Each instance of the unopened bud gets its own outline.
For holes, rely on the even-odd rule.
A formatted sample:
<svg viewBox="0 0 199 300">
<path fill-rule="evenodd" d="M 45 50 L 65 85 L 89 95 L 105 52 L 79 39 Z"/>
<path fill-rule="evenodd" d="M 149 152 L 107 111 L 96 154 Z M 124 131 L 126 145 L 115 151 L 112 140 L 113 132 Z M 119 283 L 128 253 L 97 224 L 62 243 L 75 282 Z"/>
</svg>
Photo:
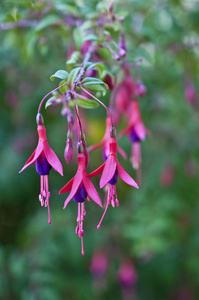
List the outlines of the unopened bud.
<svg viewBox="0 0 199 300">
<path fill-rule="evenodd" d="M 135 94 L 139 97 L 141 97 L 145 95 L 146 93 L 146 88 L 142 82 L 139 82 L 136 86 L 135 90 Z"/>
<path fill-rule="evenodd" d="M 68 137 L 67 140 L 67 141 L 64 154 L 65 159 L 68 165 L 73 159 L 74 155 L 74 151 L 73 146 L 72 139 Z"/>
<path fill-rule="evenodd" d="M 66 107 L 64 107 L 61 112 L 61 115 L 65 117 L 68 115 L 69 111 L 70 110 Z"/>
<path fill-rule="evenodd" d="M 44 121 L 43 117 L 41 113 L 38 113 L 36 117 L 36 121 L 37 125 L 44 125 Z"/>
<path fill-rule="evenodd" d="M 115 52 L 111 53 L 113 54 L 113 58 L 118 61 L 120 60 L 120 56 Z"/>
<path fill-rule="evenodd" d="M 109 6 L 109 12 L 113 12 L 113 11 L 114 6 L 112 2 Z"/>
<path fill-rule="evenodd" d="M 126 55 L 126 51 L 124 49 L 120 48 L 119 47 L 119 51 L 118 49 L 120 56 L 125 57 Z"/>
<path fill-rule="evenodd" d="M 67 120 L 69 124 L 73 125 L 74 123 L 74 117 L 71 111 L 70 111 L 67 116 Z"/>
<path fill-rule="evenodd" d="M 125 52 L 126 48 L 125 36 L 123 32 L 120 33 L 120 34 L 118 46 L 119 46 L 119 48 L 123 49 Z"/>
<path fill-rule="evenodd" d="M 125 18 L 124 17 L 120 17 L 119 19 L 118 17 L 118 21 L 121 23 L 124 22 Z"/>
</svg>

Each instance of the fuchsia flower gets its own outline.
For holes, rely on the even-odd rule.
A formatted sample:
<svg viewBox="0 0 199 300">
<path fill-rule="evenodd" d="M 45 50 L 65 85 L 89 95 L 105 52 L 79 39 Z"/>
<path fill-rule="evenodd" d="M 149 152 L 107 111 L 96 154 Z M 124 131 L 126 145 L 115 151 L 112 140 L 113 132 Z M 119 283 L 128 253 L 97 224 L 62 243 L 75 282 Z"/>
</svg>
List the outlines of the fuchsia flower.
<svg viewBox="0 0 199 300">
<path fill-rule="evenodd" d="M 104 213 L 98 225 L 97 224 L 97 229 L 99 229 L 102 221 L 110 204 L 113 206 L 111 207 L 119 206 L 119 201 L 117 197 L 116 189 L 116 185 L 117 181 L 119 175 L 122 180 L 128 184 L 136 188 L 138 188 L 138 187 L 137 183 L 133 180 L 123 168 L 119 162 L 117 158 L 117 141 L 115 137 L 111 137 L 109 141 L 109 153 L 108 157 L 103 165 L 102 165 L 97 169 L 88 175 L 88 177 L 96 176 L 97 175 L 101 173 L 102 173 L 102 175 L 100 181 L 100 188 L 102 188 L 106 185 L 108 186 L 107 197 L 107 201 Z"/>
<path fill-rule="evenodd" d="M 37 129 L 39 137 L 38 145 L 33 153 L 27 161 L 24 166 L 19 173 L 20 173 L 26 169 L 26 168 L 35 163 L 37 172 L 41 177 L 41 186 L 40 190 L 39 199 L 42 207 L 44 204 L 44 198 L 46 198 L 45 203 L 45 207 L 49 206 L 48 207 L 48 212 L 49 218 L 48 223 L 51 224 L 50 209 L 49 202 L 50 194 L 48 184 L 48 178 L 51 167 L 52 168 L 63 176 L 63 170 L 62 165 L 58 158 L 54 152 L 49 146 L 47 141 L 46 132 L 43 122 L 42 114 L 38 114 L 37 118 L 38 122 L 37 121 L 38 125 Z"/>
<path fill-rule="evenodd" d="M 83 222 L 85 214 L 86 214 L 84 206 L 84 202 L 86 198 L 89 200 L 88 194 L 99 206 L 103 207 L 102 206 L 101 200 L 94 186 L 88 177 L 86 173 L 86 156 L 85 156 L 82 144 L 81 143 L 82 148 L 80 153 L 78 155 L 78 169 L 76 174 L 59 192 L 59 194 L 65 193 L 70 191 L 70 193 L 67 198 L 64 204 L 64 210 L 72 198 L 76 202 L 78 202 L 78 214 L 77 221 L 76 234 L 78 234 L 81 239 L 82 245 L 82 255 L 84 255 L 83 238 L 84 233 L 83 228 Z"/>
<path fill-rule="evenodd" d="M 132 165 L 134 169 L 138 169 L 140 167 L 141 161 L 141 150 L 140 143 L 145 139 L 147 131 L 142 121 L 140 113 L 139 105 L 138 101 L 134 100 L 130 104 L 129 108 L 128 121 L 128 126 L 119 133 L 119 137 L 121 137 L 126 134 L 129 134 L 129 139 L 132 144 L 132 154 L 131 159 Z"/>
<path fill-rule="evenodd" d="M 104 162 L 106 160 L 109 154 L 109 143 L 110 137 L 111 121 L 110 117 L 107 117 L 106 120 L 106 129 L 105 134 L 103 138 L 98 144 L 88 147 L 88 150 L 89 152 L 96 149 L 100 147 L 103 147 L 102 154 L 102 158 L 103 156 Z M 127 156 L 123 149 L 118 145 L 117 146 L 117 150 L 124 159 L 128 158 L 127 157 Z"/>
</svg>

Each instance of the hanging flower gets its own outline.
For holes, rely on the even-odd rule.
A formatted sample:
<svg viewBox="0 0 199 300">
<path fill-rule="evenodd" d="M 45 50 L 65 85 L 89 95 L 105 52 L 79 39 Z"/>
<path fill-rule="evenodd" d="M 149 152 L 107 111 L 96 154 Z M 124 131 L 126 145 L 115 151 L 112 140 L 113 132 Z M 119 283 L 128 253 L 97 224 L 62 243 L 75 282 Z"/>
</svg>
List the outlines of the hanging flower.
<svg viewBox="0 0 199 300">
<path fill-rule="evenodd" d="M 63 170 L 62 165 L 58 158 L 54 152 L 49 146 L 47 140 L 46 134 L 46 130 L 43 122 L 43 118 L 41 114 L 37 114 L 37 122 L 38 126 L 37 129 L 39 137 L 38 145 L 33 153 L 27 161 L 24 166 L 19 173 L 20 173 L 26 169 L 26 168 L 35 163 L 37 173 L 40 175 L 41 180 L 41 184 L 39 198 L 42 207 L 44 204 L 44 198 L 46 198 L 45 203 L 45 207 L 48 207 L 48 212 L 49 218 L 48 223 L 51 224 L 50 210 L 49 201 L 50 195 L 48 183 L 48 178 L 51 167 L 52 168 L 63 176 Z"/>
<path fill-rule="evenodd" d="M 132 144 L 132 152 L 131 159 L 132 165 L 134 169 L 138 169 L 140 167 L 141 163 L 141 148 L 140 143 L 145 139 L 147 131 L 142 121 L 140 113 L 139 105 L 138 101 L 134 100 L 130 103 L 129 109 L 128 122 L 128 126 L 119 133 L 119 137 L 121 137 L 126 134 L 130 135 L 129 136 L 129 140 Z"/>
<path fill-rule="evenodd" d="M 101 173 L 102 173 L 102 175 L 100 181 L 100 188 L 103 188 L 106 184 L 107 186 L 107 199 L 104 213 L 98 225 L 97 224 L 97 229 L 99 229 L 102 221 L 110 204 L 113 206 L 111 207 L 119 206 L 119 201 L 117 197 L 116 188 L 117 181 L 118 179 L 118 174 L 123 181 L 132 186 L 136 188 L 138 188 L 138 186 L 136 182 L 129 175 L 124 169 L 119 162 L 117 158 L 117 141 L 115 137 L 111 137 L 109 141 L 109 153 L 108 157 L 103 165 L 102 165 L 97 169 L 88 175 L 88 177 L 96 176 L 97 175 Z"/>
<path fill-rule="evenodd" d="M 103 138 L 98 144 L 88 147 L 88 150 L 89 152 L 98 148 L 101 147 L 103 148 L 102 152 L 102 156 L 104 160 L 104 162 L 107 158 L 109 154 L 109 146 L 110 134 L 111 124 L 111 120 L 109 116 L 107 116 L 106 121 L 106 129 L 105 134 Z M 117 146 L 117 150 L 124 159 L 128 158 L 124 150 L 118 145 Z"/>
<path fill-rule="evenodd" d="M 72 198 L 76 202 L 78 202 L 78 212 L 77 221 L 76 234 L 78 234 L 81 239 L 82 247 L 82 255 L 84 255 L 83 238 L 84 233 L 83 228 L 83 222 L 85 214 L 86 214 L 84 206 L 84 201 L 85 203 L 86 197 L 89 201 L 89 195 L 99 206 L 103 207 L 102 206 L 101 200 L 94 186 L 88 177 L 86 173 L 86 157 L 84 153 L 83 146 L 83 145 L 79 143 L 79 148 L 78 153 L 79 151 L 78 158 L 78 169 L 76 175 L 60 190 L 59 194 L 70 192 L 64 204 L 64 210 Z"/>
</svg>

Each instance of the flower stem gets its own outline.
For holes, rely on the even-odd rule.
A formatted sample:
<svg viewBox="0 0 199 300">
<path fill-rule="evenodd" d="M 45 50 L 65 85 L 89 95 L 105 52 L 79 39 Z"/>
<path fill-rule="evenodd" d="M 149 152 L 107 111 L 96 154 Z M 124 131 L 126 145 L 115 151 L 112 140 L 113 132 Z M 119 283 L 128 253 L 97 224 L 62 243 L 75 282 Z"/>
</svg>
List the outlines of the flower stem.
<svg viewBox="0 0 199 300">
<path fill-rule="evenodd" d="M 113 126 L 113 123 L 112 116 L 109 109 L 108 108 L 105 104 L 96 97 L 81 86 L 80 87 L 81 89 L 93 98 L 105 108 L 110 118 L 112 126 Z"/>
<path fill-rule="evenodd" d="M 38 113 L 40 113 L 41 108 L 44 101 L 50 94 L 64 86 L 68 84 L 66 83 L 62 85 L 61 85 L 48 93 L 48 95 L 47 93 L 41 101 L 38 109 Z"/>
</svg>

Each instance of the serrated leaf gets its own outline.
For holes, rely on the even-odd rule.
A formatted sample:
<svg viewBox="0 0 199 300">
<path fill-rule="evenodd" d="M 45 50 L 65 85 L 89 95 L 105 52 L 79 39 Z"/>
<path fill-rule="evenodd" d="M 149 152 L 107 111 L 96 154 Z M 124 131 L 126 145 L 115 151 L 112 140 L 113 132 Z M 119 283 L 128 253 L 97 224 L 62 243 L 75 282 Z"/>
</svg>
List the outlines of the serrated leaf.
<svg viewBox="0 0 199 300">
<path fill-rule="evenodd" d="M 59 89 L 62 94 L 67 91 L 68 91 L 68 86 L 66 85 L 64 86 Z M 59 85 L 60 86 L 67 83 L 64 79 L 63 81 L 60 82 Z"/>
<path fill-rule="evenodd" d="M 67 79 L 69 74 L 68 73 L 67 71 L 63 70 L 59 70 L 49 78 L 52 80 L 53 82 L 55 77 L 61 79 L 66 80 Z"/>
<path fill-rule="evenodd" d="M 69 88 L 71 88 L 73 84 L 76 77 L 81 69 L 81 67 L 76 67 L 78 68 L 73 69 L 70 73 L 68 77 L 68 84 Z"/>
<path fill-rule="evenodd" d="M 92 41 L 98 40 L 98 37 L 94 34 L 90 34 L 88 35 L 82 39 L 84 40 L 82 41 L 94 40 Z"/>
<path fill-rule="evenodd" d="M 52 24 L 56 23 L 56 22 L 61 20 L 59 16 L 54 15 L 51 15 L 47 16 L 44 18 L 42 20 L 35 28 L 36 31 L 39 31 L 43 29 L 48 26 L 52 25 Z"/>
<path fill-rule="evenodd" d="M 62 102 L 61 98 L 57 98 L 54 96 L 50 98 L 49 98 L 45 105 L 45 109 L 48 108 L 48 107 L 53 105 L 53 106 L 58 104 L 62 103 Z"/>
</svg>

